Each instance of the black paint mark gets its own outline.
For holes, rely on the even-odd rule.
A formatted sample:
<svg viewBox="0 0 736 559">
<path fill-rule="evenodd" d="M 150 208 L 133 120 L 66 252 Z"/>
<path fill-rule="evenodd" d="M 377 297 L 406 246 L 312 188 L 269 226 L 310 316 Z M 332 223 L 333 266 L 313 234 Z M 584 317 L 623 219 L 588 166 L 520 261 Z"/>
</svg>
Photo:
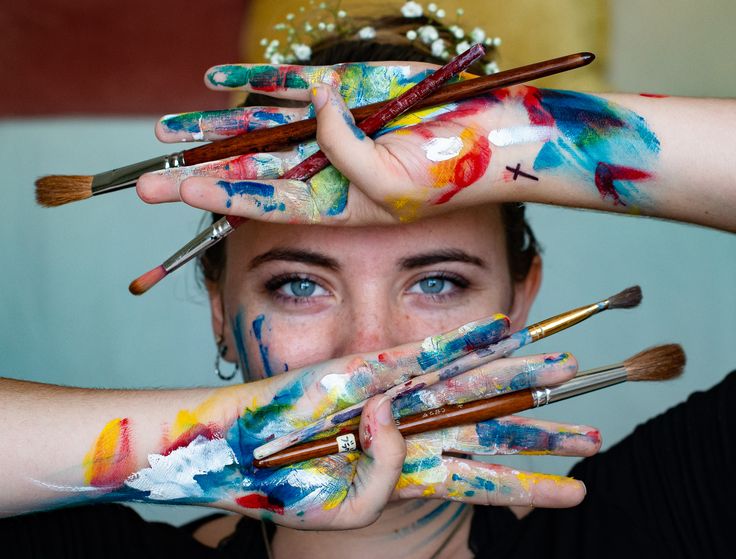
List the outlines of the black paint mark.
<svg viewBox="0 0 736 559">
<path fill-rule="evenodd" d="M 513 180 L 516 181 L 519 176 L 520 176 L 536 181 L 540 179 L 533 175 L 524 172 L 520 170 L 520 164 L 519 162 L 515 168 L 507 166 L 506 167 L 507 170 L 513 172 Z"/>
</svg>

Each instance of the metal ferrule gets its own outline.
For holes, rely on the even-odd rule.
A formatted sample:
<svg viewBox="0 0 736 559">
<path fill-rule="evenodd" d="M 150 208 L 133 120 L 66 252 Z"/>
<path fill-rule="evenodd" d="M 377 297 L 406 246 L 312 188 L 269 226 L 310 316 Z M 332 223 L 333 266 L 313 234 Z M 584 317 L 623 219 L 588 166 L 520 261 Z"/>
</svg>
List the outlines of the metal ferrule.
<svg viewBox="0 0 736 559">
<path fill-rule="evenodd" d="M 529 334 L 534 342 L 565 329 L 584 320 L 608 307 L 608 301 L 606 300 L 566 312 L 532 325 L 528 328 Z"/>
<path fill-rule="evenodd" d="M 171 154 L 157 157 L 94 175 L 92 183 L 92 196 L 96 195 L 111 192 L 131 186 L 135 184 L 142 174 L 149 172 L 164 170 L 177 167 L 181 167 L 186 165 L 183 152 Z"/>
<path fill-rule="evenodd" d="M 587 373 L 558 386 L 533 391 L 532 395 L 534 403 L 534 408 L 551 403 L 556 402 L 618 384 L 627 381 L 627 375 L 625 367 L 616 367 L 594 373 Z"/>
<path fill-rule="evenodd" d="M 172 272 L 213 245 L 233 232 L 236 229 L 223 217 L 208 228 L 203 231 L 162 264 L 167 273 Z"/>
</svg>

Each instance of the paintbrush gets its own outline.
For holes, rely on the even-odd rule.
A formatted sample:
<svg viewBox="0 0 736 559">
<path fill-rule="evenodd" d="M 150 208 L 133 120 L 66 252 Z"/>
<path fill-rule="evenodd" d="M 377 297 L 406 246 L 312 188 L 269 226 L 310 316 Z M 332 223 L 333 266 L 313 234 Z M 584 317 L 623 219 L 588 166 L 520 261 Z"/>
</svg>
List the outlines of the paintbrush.
<svg viewBox="0 0 736 559">
<path fill-rule="evenodd" d="M 94 175 L 53 175 L 42 177 L 35 182 L 37 204 L 51 208 L 134 186 L 141 174 L 172 168 L 194 165 L 249 153 L 282 151 L 297 143 L 307 141 L 316 135 L 316 119 L 312 118 L 271 128 L 258 130 L 235 137 L 216 141 L 179 152 L 154 158 Z M 524 66 L 490 75 L 472 79 L 445 86 L 411 108 L 419 109 L 460 100 L 479 95 L 491 89 L 513 85 L 574 69 L 591 63 L 595 57 L 592 53 L 582 52 Z M 351 110 L 357 124 L 361 122 L 385 106 L 390 101 L 383 101 Z"/>
<path fill-rule="evenodd" d="M 482 44 L 476 44 L 430 75 L 405 92 L 383 105 L 377 112 L 366 118 L 357 125 L 366 135 L 371 136 L 396 117 L 414 107 L 418 101 L 425 98 L 447 81 L 471 65 L 486 52 Z M 230 234 L 248 219 L 236 216 L 224 216 L 201 233 L 162 264 L 133 280 L 129 286 L 129 291 L 135 295 L 143 294 L 167 275 Z M 319 150 L 282 175 L 281 179 L 307 180 L 330 164 L 323 151 Z"/>
<path fill-rule="evenodd" d="M 491 361 L 508 355 L 520 348 L 572 326 L 596 314 L 609 309 L 632 308 L 638 306 L 642 298 L 640 286 L 632 286 L 613 296 L 593 304 L 577 308 L 536 323 L 516 332 L 484 349 L 480 349 L 456 359 L 438 370 L 430 371 L 407 380 L 403 378 L 396 379 L 396 384 L 383 393 L 392 400 L 420 389 L 454 377 Z M 291 446 L 312 438 L 320 433 L 334 428 L 338 425 L 361 414 L 365 402 L 360 402 L 322 418 L 311 424 L 261 445 L 254 450 L 254 456 L 258 459 L 262 459 Z"/>
<path fill-rule="evenodd" d="M 669 344 L 654 347 L 641 352 L 618 364 L 582 372 L 571 380 L 557 386 L 522 390 L 487 399 L 448 405 L 400 418 L 395 420 L 398 430 L 404 437 L 435 430 L 476 423 L 520 412 L 585 394 L 624 382 L 661 381 L 678 377 L 684 368 L 686 357 L 681 345 Z M 358 428 L 342 432 L 336 436 L 312 441 L 289 448 L 266 458 L 253 460 L 253 465 L 258 468 L 272 468 L 346 451 L 361 450 Z"/>
</svg>

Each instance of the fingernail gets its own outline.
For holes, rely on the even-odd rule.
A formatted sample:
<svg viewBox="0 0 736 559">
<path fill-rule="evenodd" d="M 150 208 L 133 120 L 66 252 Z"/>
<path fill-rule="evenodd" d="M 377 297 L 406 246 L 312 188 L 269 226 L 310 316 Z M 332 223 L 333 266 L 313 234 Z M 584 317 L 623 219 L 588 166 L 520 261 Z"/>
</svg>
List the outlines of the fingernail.
<svg viewBox="0 0 736 559">
<path fill-rule="evenodd" d="M 326 87 L 321 85 L 315 85 L 311 90 L 312 103 L 316 110 L 320 110 L 326 103 L 329 96 L 329 93 Z"/>
<path fill-rule="evenodd" d="M 381 425 L 386 426 L 394 423 L 391 404 L 391 396 L 384 396 L 378 404 L 375 411 L 376 417 L 377 422 Z"/>
</svg>

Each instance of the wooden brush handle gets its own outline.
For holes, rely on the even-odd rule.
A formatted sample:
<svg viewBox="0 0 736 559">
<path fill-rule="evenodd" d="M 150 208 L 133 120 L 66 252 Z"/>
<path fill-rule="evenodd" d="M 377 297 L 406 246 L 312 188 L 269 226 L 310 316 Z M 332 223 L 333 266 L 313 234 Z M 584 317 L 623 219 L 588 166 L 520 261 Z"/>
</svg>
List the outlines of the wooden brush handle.
<svg viewBox="0 0 736 559">
<path fill-rule="evenodd" d="M 270 128 L 258 130 L 235 137 L 217 141 L 184 151 L 184 159 L 187 165 L 192 165 L 249 153 L 282 151 L 293 145 L 314 138 L 317 129 L 316 119 L 312 118 Z M 412 106 L 413 110 L 469 98 L 496 88 L 509 86 L 574 69 L 589 64 L 595 58 L 592 53 L 582 52 L 532 64 L 486 76 L 463 81 L 444 86 L 428 97 Z M 390 101 L 383 101 L 351 110 L 356 122 L 360 123 L 378 111 Z"/>
<path fill-rule="evenodd" d="M 397 427 L 403 436 L 407 436 L 465 424 L 471 424 L 516 413 L 534 407 L 534 401 L 531 390 L 524 390 L 488 399 L 449 405 L 408 416 L 396 420 Z M 260 468 L 278 467 L 310 459 L 334 454 L 344 450 L 338 441 L 342 437 L 352 438 L 355 450 L 361 450 L 358 429 L 341 431 L 337 436 L 312 441 L 291 447 L 260 460 L 254 459 L 253 466 Z"/>
</svg>

